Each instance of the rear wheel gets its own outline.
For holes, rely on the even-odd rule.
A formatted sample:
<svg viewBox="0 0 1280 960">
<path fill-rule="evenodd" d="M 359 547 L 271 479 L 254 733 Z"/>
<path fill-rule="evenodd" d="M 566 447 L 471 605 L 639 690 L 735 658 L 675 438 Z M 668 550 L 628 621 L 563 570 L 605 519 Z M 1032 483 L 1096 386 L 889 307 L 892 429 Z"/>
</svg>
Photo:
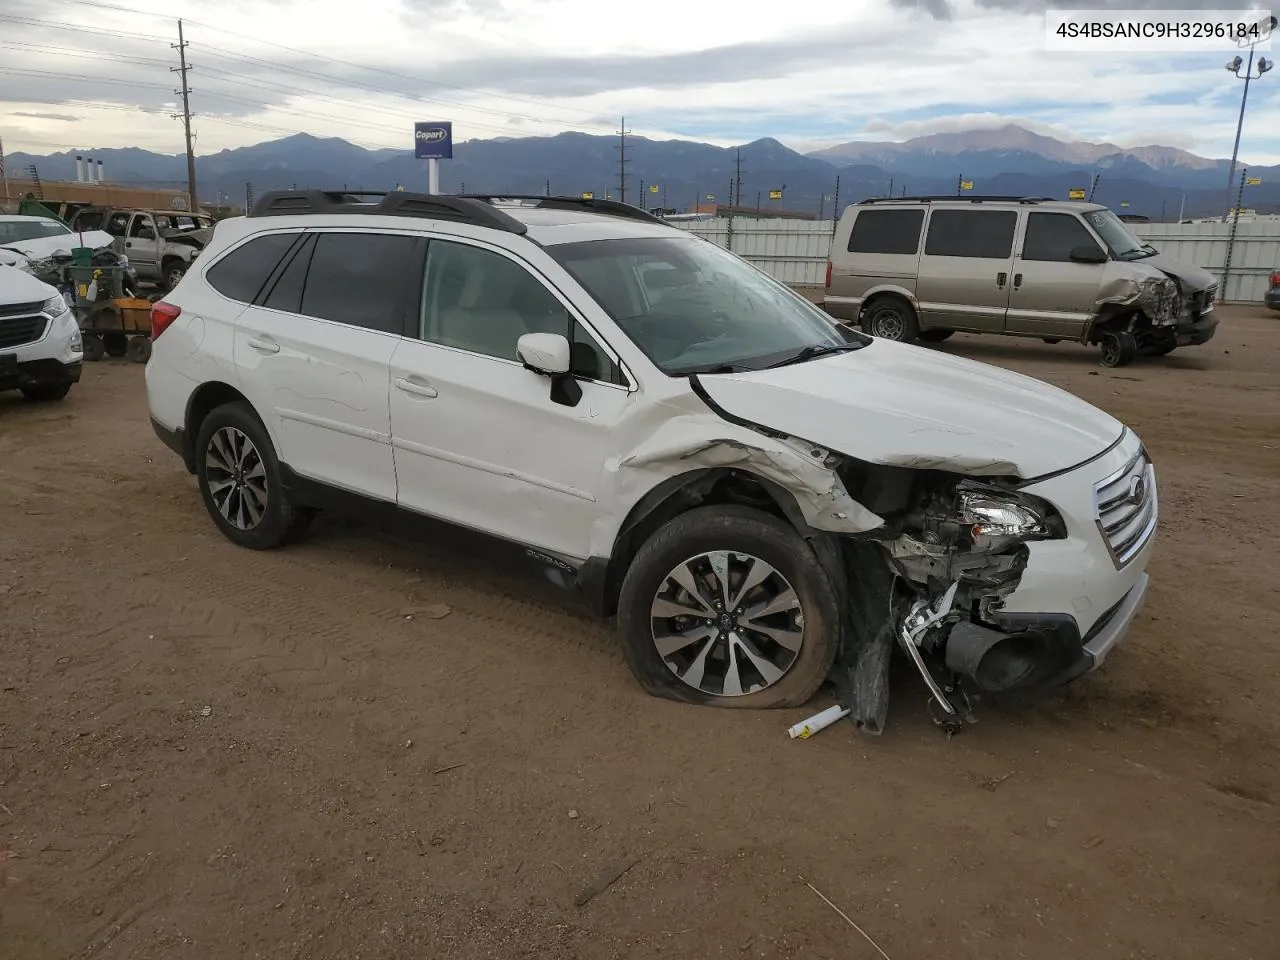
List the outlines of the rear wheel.
<svg viewBox="0 0 1280 960">
<path fill-rule="evenodd" d="M 770 515 L 747 507 L 715 506 L 694 509 L 666 523 L 639 549 L 626 574 L 619 599 L 618 622 L 627 661 L 643 688 L 653 695 L 691 703 L 756 709 L 795 706 L 807 701 L 826 678 L 836 654 L 840 619 L 837 595 L 813 551 L 788 524 Z"/>
<path fill-rule="evenodd" d="M 935 328 L 933 329 L 924 330 L 919 333 L 919 340 L 926 342 L 941 342 L 947 340 L 956 332 L 950 329 Z"/>
<path fill-rule="evenodd" d="M 102 342 L 106 355 L 115 358 L 124 357 L 128 350 L 128 339 L 125 334 L 116 332 L 109 332 L 102 334 Z"/>
<path fill-rule="evenodd" d="M 265 429 L 245 402 L 237 402 L 217 407 L 206 416 L 200 428 L 195 448 L 198 484 L 207 510 L 222 533 L 235 544 L 254 549 L 270 549 L 290 541 L 302 532 L 310 518 L 310 512 L 295 505 L 282 484 L 279 463 Z"/>
<path fill-rule="evenodd" d="M 879 338 L 907 343 L 915 342 L 919 335 L 918 321 L 912 306 L 897 297 L 881 297 L 875 299 L 867 306 L 862 323 L 864 331 Z"/>
<path fill-rule="evenodd" d="M 1126 331 L 1104 333 L 1101 342 L 1101 354 L 1100 361 L 1102 366 L 1112 368 L 1128 365 L 1136 358 L 1138 351 L 1137 341 L 1132 334 Z"/>
<path fill-rule="evenodd" d="M 149 337 L 143 336 L 135 336 L 129 339 L 127 351 L 127 358 L 133 362 L 144 364 L 150 359 L 152 345 Z"/>
<path fill-rule="evenodd" d="M 95 334 L 82 334 L 82 340 L 83 360 L 90 362 L 101 361 L 105 354 L 105 347 L 102 338 Z"/>
</svg>

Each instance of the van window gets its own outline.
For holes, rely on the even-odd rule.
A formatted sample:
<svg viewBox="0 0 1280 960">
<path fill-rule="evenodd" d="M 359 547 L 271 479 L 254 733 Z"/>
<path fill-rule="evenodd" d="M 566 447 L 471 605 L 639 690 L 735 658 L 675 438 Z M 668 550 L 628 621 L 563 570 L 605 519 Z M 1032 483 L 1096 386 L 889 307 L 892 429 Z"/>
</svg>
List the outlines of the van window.
<svg viewBox="0 0 1280 960">
<path fill-rule="evenodd" d="M 867 209 L 860 211 L 854 221 L 847 247 L 849 252 L 877 254 L 915 254 L 918 250 L 924 215 L 923 209 L 903 209 L 883 210 Z"/>
<path fill-rule="evenodd" d="M 1010 258 L 1018 214 L 1013 211 L 967 210 L 934 210 L 930 218 L 925 248 L 925 255 L 990 259 L 1005 259 Z"/>
<path fill-rule="evenodd" d="M 1097 249 L 1098 243 L 1075 215 L 1061 213 L 1034 212 L 1030 213 L 1023 244 L 1022 259 L 1031 261 L 1070 262 L 1070 253 L 1074 248 L 1085 245 Z"/>
</svg>

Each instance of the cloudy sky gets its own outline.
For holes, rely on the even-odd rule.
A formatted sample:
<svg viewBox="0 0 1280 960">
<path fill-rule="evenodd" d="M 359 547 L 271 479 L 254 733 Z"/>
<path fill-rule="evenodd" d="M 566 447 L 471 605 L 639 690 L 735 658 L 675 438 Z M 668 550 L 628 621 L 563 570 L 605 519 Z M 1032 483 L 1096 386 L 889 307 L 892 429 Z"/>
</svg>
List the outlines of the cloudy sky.
<svg viewBox="0 0 1280 960">
<path fill-rule="evenodd" d="M 610 134 L 623 116 L 634 134 L 735 144 L 770 135 L 800 150 L 856 139 L 899 140 L 926 133 L 1016 122 L 1058 137 L 1175 146 L 1213 157 L 1230 156 L 1242 83 L 1222 68 L 1230 53 L 1066 53 L 1046 51 L 1044 3 L 1030 0 L 814 0 L 754 5 L 740 0 L 659 0 L 615 5 L 586 0 L 5 0 L 0 3 L 0 134 L 7 152 L 137 146 L 171 154 L 182 151 L 181 123 L 174 119 L 177 16 L 185 17 L 198 153 L 210 153 L 297 132 L 340 136 L 369 147 L 410 147 L 412 121 L 452 119 L 457 139 L 548 134 L 568 129 Z M 1240 154 L 1249 163 L 1280 163 L 1280 70 L 1254 85 Z M 1224 8 L 1235 4 L 1160 0 L 1119 0 L 1113 8 Z M 1053 6 L 1106 7 L 1100 0 L 1078 0 Z"/>
</svg>

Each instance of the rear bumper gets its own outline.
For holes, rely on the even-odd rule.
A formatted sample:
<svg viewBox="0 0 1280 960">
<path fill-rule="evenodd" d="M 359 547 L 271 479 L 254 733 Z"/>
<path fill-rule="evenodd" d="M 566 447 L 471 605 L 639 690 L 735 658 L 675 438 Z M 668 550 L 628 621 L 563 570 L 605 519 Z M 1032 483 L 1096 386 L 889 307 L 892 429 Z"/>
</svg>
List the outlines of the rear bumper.
<svg viewBox="0 0 1280 960">
<path fill-rule="evenodd" d="M 77 383 L 81 379 L 82 367 L 81 362 L 65 363 L 53 358 L 44 358 L 14 364 L 7 367 L 0 365 L 0 390 L 18 389 L 24 385 L 46 383 L 52 384 Z"/>
<path fill-rule="evenodd" d="M 837 297 L 828 295 L 823 300 L 823 309 L 832 317 L 847 324 L 857 325 L 860 320 L 862 305 L 862 298 Z"/>
<path fill-rule="evenodd" d="M 1264 300 L 1266 306 L 1273 310 L 1280 311 L 1280 288 L 1274 288 L 1266 293 Z"/>
<path fill-rule="evenodd" d="M 167 447 L 181 458 L 189 471 L 194 473 L 193 465 L 186 445 L 185 432 L 181 428 L 175 429 L 169 429 L 153 417 L 149 419 L 154 433 Z"/>
</svg>

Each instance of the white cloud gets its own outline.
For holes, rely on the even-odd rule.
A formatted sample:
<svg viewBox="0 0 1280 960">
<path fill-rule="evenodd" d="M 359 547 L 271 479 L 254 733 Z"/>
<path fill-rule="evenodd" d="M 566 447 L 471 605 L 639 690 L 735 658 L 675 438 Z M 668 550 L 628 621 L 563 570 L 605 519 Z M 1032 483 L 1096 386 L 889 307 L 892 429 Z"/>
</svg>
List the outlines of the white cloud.
<svg viewBox="0 0 1280 960">
<path fill-rule="evenodd" d="M 0 15 L 81 25 L 110 35 L 0 21 L 0 124 L 8 150 L 134 145 L 176 154 L 182 147 L 171 74 L 174 16 L 187 16 L 199 151 L 210 152 L 301 130 L 381 147 L 408 147 L 410 125 L 416 119 L 453 119 L 459 138 L 552 133 L 571 128 L 608 134 L 622 114 L 637 135 L 696 137 L 726 144 L 771 135 L 795 147 L 813 147 L 849 139 L 899 140 L 926 133 L 1019 124 L 1042 134 L 1139 146 L 1158 142 L 1213 156 L 1229 156 L 1236 118 L 1231 103 L 1241 84 L 1201 56 L 1145 55 L 1125 58 L 1045 53 L 1042 6 L 1033 0 L 964 0 L 948 4 L 951 21 L 934 21 L 924 4 L 869 0 L 862 6 L 821 0 L 745 17 L 739 0 L 651 0 L 641 7 L 601 4 L 596 0 L 363 0 L 355 17 L 350 3 L 328 0 L 112 0 L 150 14 L 142 16 L 57 0 L 7 0 Z M 1280 159 L 1280 135 L 1266 119 L 1280 103 L 1279 71 L 1256 84 L 1242 149 L 1254 163 Z M 75 115 L 75 125 L 30 115 Z"/>
</svg>

